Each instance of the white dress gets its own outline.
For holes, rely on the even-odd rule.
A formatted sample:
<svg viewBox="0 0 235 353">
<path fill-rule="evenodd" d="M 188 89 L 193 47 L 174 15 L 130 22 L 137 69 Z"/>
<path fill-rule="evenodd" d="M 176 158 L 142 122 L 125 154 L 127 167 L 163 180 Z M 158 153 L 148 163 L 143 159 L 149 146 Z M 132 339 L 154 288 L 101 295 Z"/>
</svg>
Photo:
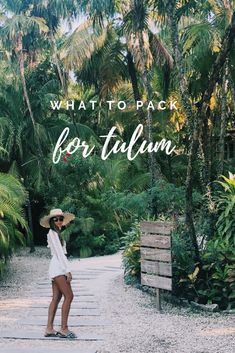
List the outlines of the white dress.
<svg viewBox="0 0 235 353">
<path fill-rule="evenodd" d="M 50 229 L 49 233 L 48 231 L 47 237 L 48 247 L 50 248 L 52 257 L 49 267 L 49 276 L 50 280 L 53 280 L 53 278 L 60 275 L 64 275 L 69 272 L 71 272 L 70 268 L 69 263 L 65 254 L 67 254 L 66 247 L 66 243 L 62 246 L 58 235 L 57 232 Z"/>
</svg>

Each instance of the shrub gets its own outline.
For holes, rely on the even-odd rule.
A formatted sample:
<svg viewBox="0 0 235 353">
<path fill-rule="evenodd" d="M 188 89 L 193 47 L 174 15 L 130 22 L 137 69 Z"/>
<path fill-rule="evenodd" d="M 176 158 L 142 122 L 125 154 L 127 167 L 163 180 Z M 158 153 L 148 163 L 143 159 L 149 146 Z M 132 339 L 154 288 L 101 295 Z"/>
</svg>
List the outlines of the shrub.
<svg viewBox="0 0 235 353">
<path fill-rule="evenodd" d="M 151 191 L 153 198 L 154 207 L 156 215 L 163 214 L 166 216 L 172 216 L 172 214 L 184 214 L 185 208 L 185 187 L 181 186 L 177 187 L 175 184 L 170 183 L 163 179 L 157 181 Z M 202 196 L 199 192 L 195 191 L 193 193 L 193 206 L 195 210 L 201 205 L 202 201 Z"/>
<path fill-rule="evenodd" d="M 25 234 L 29 236 L 30 232 L 26 221 L 23 216 L 23 212 L 22 205 L 26 202 L 27 196 L 25 189 L 19 181 L 11 175 L 2 173 L 0 173 L 0 276 L 4 268 L 6 260 L 9 258 L 15 248 L 20 245 L 25 245 L 26 241 Z"/>
<path fill-rule="evenodd" d="M 199 300 L 209 303 L 217 303 L 221 309 L 228 309 L 235 308 L 235 249 L 229 245 L 227 241 L 221 238 L 209 241 L 206 246 L 206 248 L 202 255 L 204 278 L 198 284 L 199 289 L 198 292 L 199 296 Z"/>
<path fill-rule="evenodd" d="M 196 291 L 194 286 L 197 264 L 194 263 L 192 253 L 192 249 L 191 245 L 187 240 L 184 224 L 179 223 L 178 227 L 172 233 L 172 272 L 173 274 L 172 278 L 173 284 L 173 294 L 181 297 L 185 297 L 189 299 L 194 299 L 196 295 Z"/>
<path fill-rule="evenodd" d="M 140 232 L 139 223 L 135 222 L 125 236 L 121 238 L 122 244 L 124 245 L 124 249 L 122 261 L 124 268 L 124 279 L 127 284 L 132 284 L 140 281 L 141 266 L 140 263 L 141 259 L 140 258 Z"/>
<path fill-rule="evenodd" d="M 235 246 L 235 188 L 235 175 L 229 172 L 229 178 L 222 176 L 224 182 L 218 181 L 218 183 L 223 187 L 223 191 L 218 191 L 216 196 L 214 198 L 218 215 L 218 220 L 216 224 L 217 234 L 225 239 L 230 242 L 231 246 Z"/>
<path fill-rule="evenodd" d="M 204 304 L 217 303 L 221 309 L 226 309 L 235 308 L 235 253 L 234 244 L 235 240 L 234 236 L 235 232 L 235 179 L 233 174 L 229 173 L 229 178 L 223 177 L 224 182 L 217 182 L 224 188 L 215 192 L 214 198 L 217 214 L 216 212 L 217 219 L 215 233 L 214 237 L 208 241 L 204 238 L 204 247 L 200 249 L 201 261 L 201 265 L 193 263 L 190 250 L 190 246 L 188 246 L 184 238 L 184 225 L 172 234 L 173 270 L 173 289 L 175 294 L 186 297 L 187 299 L 194 300 Z M 205 229 L 206 224 L 200 224 L 200 230 Z M 197 226 L 199 229 L 199 220 L 197 220 Z"/>
</svg>

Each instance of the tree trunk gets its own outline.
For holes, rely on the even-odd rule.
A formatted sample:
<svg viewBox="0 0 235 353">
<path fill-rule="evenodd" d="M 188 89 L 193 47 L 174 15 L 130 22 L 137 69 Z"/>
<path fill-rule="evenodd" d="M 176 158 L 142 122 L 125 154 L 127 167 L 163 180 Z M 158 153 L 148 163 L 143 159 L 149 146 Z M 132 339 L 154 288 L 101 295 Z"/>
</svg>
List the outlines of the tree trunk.
<svg viewBox="0 0 235 353">
<path fill-rule="evenodd" d="M 198 115 L 204 123 L 204 126 L 208 127 L 208 121 L 207 112 L 209 103 L 216 84 L 221 77 L 222 71 L 225 66 L 226 61 L 228 60 L 228 56 L 232 48 L 234 42 L 235 34 L 235 10 L 232 16 L 231 24 L 226 28 L 225 34 L 222 40 L 221 49 L 213 65 L 210 76 L 208 80 L 208 85 L 202 97 L 201 103 L 198 111 Z M 211 193 L 210 181 L 210 174 L 208 169 L 209 167 L 208 162 L 208 158 L 206 154 L 209 148 L 205 145 L 202 149 L 204 166 L 204 178 L 205 176 L 204 184 L 207 184 L 207 192 Z M 222 130 L 220 134 L 220 140 L 219 144 L 222 144 L 222 140 L 224 140 L 223 131 L 225 127 L 221 126 Z M 225 124 L 224 117 L 221 116 L 221 124 Z M 222 155 L 224 153 L 221 146 L 221 151 L 220 158 L 224 159 Z M 222 103 L 222 110 L 221 114 L 223 115 L 224 111 L 223 102 Z M 207 139 L 206 137 L 204 143 L 207 144 Z M 220 163 L 220 171 L 221 169 L 221 161 Z M 222 86 L 225 84 L 223 82 Z"/>
<path fill-rule="evenodd" d="M 231 91 L 232 100 L 231 109 L 231 113 L 230 118 L 231 126 L 234 130 L 235 128 L 235 91 L 234 82 L 233 80 L 231 71 L 229 71 L 229 88 Z"/>
<path fill-rule="evenodd" d="M 212 94 L 215 86 L 219 79 L 221 75 L 221 70 L 222 70 L 234 43 L 235 33 L 235 12 L 234 10 L 232 18 L 231 23 L 227 28 L 221 44 L 221 50 L 218 55 L 214 64 L 213 65 L 210 77 L 209 76 L 208 84 L 207 88 L 203 95 L 201 102 L 202 102 L 200 110 L 200 113 L 205 113 Z"/>
<path fill-rule="evenodd" d="M 138 31 L 139 43 L 139 47 L 141 59 L 143 67 L 142 77 L 144 86 L 147 96 L 147 102 L 152 101 L 153 96 L 152 89 L 149 78 L 149 73 L 146 62 L 146 55 L 144 47 L 143 31 L 139 32 Z M 158 179 L 162 178 L 162 174 L 160 168 L 157 164 L 153 153 L 149 153 L 148 158 L 149 169 L 151 178 L 150 183 L 150 204 L 149 206 L 151 215 L 153 212 L 153 196 L 152 189 L 154 185 L 156 179 Z M 152 123 L 152 111 L 150 108 L 147 112 L 147 121 L 146 119 L 147 127 L 147 137 L 148 143 L 149 143 L 153 142 Z"/>
<path fill-rule="evenodd" d="M 221 95 L 221 106 L 220 131 L 219 135 L 218 152 L 218 160 L 217 173 L 217 177 L 223 174 L 224 166 L 224 155 L 225 151 L 224 150 L 225 142 L 225 138 L 227 122 L 227 111 L 226 107 L 227 101 L 227 87 L 228 89 L 227 75 L 228 71 L 226 66 L 224 70 L 224 75 L 222 80 Z"/>
<path fill-rule="evenodd" d="M 29 98 L 27 90 L 26 82 L 25 78 L 24 61 L 24 57 L 22 43 L 22 35 L 20 32 L 17 37 L 17 41 L 15 50 L 18 60 L 19 63 L 21 80 L 23 88 L 23 91 L 24 97 L 28 108 L 34 131 L 36 126 Z"/>
<path fill-rule="evenodd" d="M 29 197 L 27 205 L 27 212 L 29 225 L 31 232 L 32 236 L 30 238 L 30 244 L 29 242 L 30 249 L 30 253 L 36 252 L 35 251 L 34 238 L 33 223 L 32 218 L 32 214 L 31 201 L 30 194 Z"/>
<path fill-rule="evenodd" d="M 187 118 L 189 124 L 189 128 L 191 140 L 189 152 L 188 157 L 187 174 L 186 178 L 185 209 L 185 223 L 187 231 L 188 237 L 191 241 L 195 254 L 194 258 L 195 262 L 201 263 L 195 228 L 193 218 L 193 201 L 192 197 L 193 191 L 193 171 L 194 163 L 196 159 L 198 146 L 199 124 L 197 116 L 193 112 L 189 97 L 188 88 L 188 83 L 184 74 L 183 60 L 182 53 L 179 43 L 178 25 L 177 21 L 176 10 L 176 0 L 169 0 L 168 5 L 168 16 L 170 25 L 171 37 L 175 62 L 177 71 L 177 78 L 181 93 L 181 97 L 183 105 Z"/>
<path fill-rule="evenodd" d="M 207 88 L 202 96 L 201 103 L 199 107 L 197 115 L 206 128 L 208 128 L 208 119 L 207 112 L 209 108 L 209 103 L 215 87 L 217 83 L 220 79 L 227 60 L 233 46 L 235 35 L 235 12 L 233 12 L 231 23 L 227 28 L 221 44 L 221 50 L 218 55 L 212 67 L 211 73 L 208 79 L 208 84 Z M 204 140 L 204 145 L 202 149 L 201 148 L 204 173 L 203 174 L 204 178 L 203 183 L 204 190 L 206 193 L 208 200 L 208 204 L 209 206 L 212 195 L 210 174 L 210 164 L 208 154 L 208 140 L 206 136 Z M 207 213 L 210 214 L 210 208 L 207 208 Z M 221 142 L 225 138 L 221 135 Z M 224 132 L 222 130 L 221 134 Z"/>
<path fill-rule="evenodd" d="M 197 113 L 193 114 L 192 107 L 189 100 L 188 85 L 186 78 L 184 75 L 184 70 L 182 52 L 179 45 L 179 40 L 177 19 L 176 12 L 176 0 L 168 0 L 168 16 L 170 24 L 171 35 L 175 61 L 177 68 L 179 86 L 181 91 L 182 101 L 187 118 L 189 122 L 190 134 L 192 138 L 191 143 L 188 161 L 186 184 L 186 215 L 185 222 L 193 243 L 195 252 L 195 260 L 200 262 L 198 246 L 193 222 L 192 207 L 193 175 L 193 164 L 196 158 L 199 133 L 199 126 L 201 123 L 208 124 L 207 111 L 209 102 L 215 86 L 221 73 L 221 70 L 232 47 L 235 35 L 235 11 L 233 14 L 231 23 L 226 29 L 224 37 L 222 41 L 221 50 L 212 68 L 210 77 L 209 77 L 207 89 L 205 91 L 202 96 L 202 100 Z M 208 169 L 208 165 L 203 166 L 206 169 L 204 185 L 207 180 L 208 182 L 206 186 L 209 189 L 209 197 L 211 196 Z M 208 163 L 208 157 L 203 156 L 205 163 Z"/>
<path fill-rule="evenodd" d="M 50 35 L 53 51 L 53 56 L 57 70 L 59 78 L 61 85 L 62 90 L 66 100 L 69 100 L 67 87 L 65 79 L 61 69 L 59 61 L 57 48 L 54 36 L 52 30 L 50 30 Z M 79 134 L 76 123 L 74 113 L 73 111 L 69 109 L 69 114 L 75 129 L 75 130 L 77 137 Z"/>
<path fill-rule="evenodd" d="M 23 93 L 32 123 L 33 127 L 33 130 L 35 138 L 38 151 L 39 158 L 42 163 L 43 156 L 42 149 L 40 141 L 37 130 L 36 129 L 36 124 L 31 106 L 31 105 L 28 94 L 26 82 L 25 78 L 24 59 L 23 49 L 22 42 L 22 33 L 19 33 L 17 37 L 15 49 L 16 55 L 18 59 L 20 70 L 20 75 L 23 88 Z M 45 170 L 43 166 L 43 162 L 41 167 Z M 47 175 L 47 173 L 44 174 Z"/>
<path fill-rule="evenodd" d="M 23 88 L 23 93 L 32 123 L 35 140 L 38 153 L 39 168 L 41 168 L 43 172 L 44 177 L 46 181 L 47 185 L 49 185 L 48 173 L 45 167 L 45 163 L 43 161 L 43 154 L 41 145 L 40 141 L 36 127 L 36 124 L 31 106 L 30 100 L 28 94 L 25 76 L 24 62 L 24 58 L 22 40 L 22 33 L 19 33 L 17 37 L 15 49 L 15 52 L 19 63 L 20 71 L 20 75 Z M 35 251 L 34 244 L 34 238 L 32 224 L 32 215 L 31 210 L 30 199 L 27 205 L 27 206 L 29 225 L 32 233 L 32 237 L 30 241 L 30 252 L 31 252 Z"/>
<path fill-rule="evenodd" d="M 138 83 L 135 66 L 133 61 L 133 57 L 129 50 L 127 53 L 127 55 L 128 71 L 130 76 L 132 87 L 134 97 L 135 101 L 136 102 L 142 99 L 141 98 L 141 97 L 138 85 Z M 145 120 L 145 115 L 143 110 L 142 107 L 138 110 L 139 117 L 140 115 L 141 122 L 144 122 Z"/>
<path fill-rule="evenodd" d="M 188 237 L 191 241 L 194 250 L 195 256 L 195 261 L 200 264 L 201 263 L 200 256 L 199 248 L 197 240 L 195 228 L 193 218 L 193 196 L 192 198 L 193 192 L 193 170 L 198 148 L 199 125 L 197 118 L 195 117 L 194 125 L 191 137 L 192 141 L 190 145 L 190 148 L 188 156 L 188 160 L 186 180 L 185 187 L 186 187 L 185 202 L 186 200 L 185 213 L 185 223 L 187 231 Z"/>
</svg>

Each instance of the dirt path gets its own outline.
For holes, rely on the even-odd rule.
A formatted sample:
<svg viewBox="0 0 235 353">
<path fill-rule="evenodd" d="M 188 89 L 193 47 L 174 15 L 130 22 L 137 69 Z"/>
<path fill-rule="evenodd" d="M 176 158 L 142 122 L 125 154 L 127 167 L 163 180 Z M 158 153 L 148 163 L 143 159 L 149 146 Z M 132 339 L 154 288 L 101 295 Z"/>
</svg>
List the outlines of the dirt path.
<svg viewBox="0 0 235 353">
<path fill-rule="evenodd" d="M 47 279 L 47 271 L 49 259 L 49 254 L 43 249 L 38 248 L 36 254 L 30 256 L 24 252 L 19 256 L 14 257 L 10 267 L 8 279 L 2 283 L 0 291 L 0 352 L 9 353 L 34 353 L 49 352 L 92 353 L 98 352 L 153 353 L 232 353 L 235 346 L 235 328 L 234 317 L 217 314 L 210 314 L 193 313 L 188 309 L 174 307 L 168 304 L 164 304 L 162 313 L 156 312 L 152 299 L 149 295 L 129 286 L 123 284 L 123 270 L 121 266 L 121 254 L 79 260 L 75 259 L 71 261 L 72 269 L 74 275 L 73 286 L 75 296 L 73 300 L 69 324 L 79 337 L 76 341 L 69 341 L 58 339 L 47 339 L 43 338 L 47 314 L 47 309 L 51 294 L 50 285 Z M 59 328 L 60 314 L 59 309 L 55 327 Z"/>
</svg>

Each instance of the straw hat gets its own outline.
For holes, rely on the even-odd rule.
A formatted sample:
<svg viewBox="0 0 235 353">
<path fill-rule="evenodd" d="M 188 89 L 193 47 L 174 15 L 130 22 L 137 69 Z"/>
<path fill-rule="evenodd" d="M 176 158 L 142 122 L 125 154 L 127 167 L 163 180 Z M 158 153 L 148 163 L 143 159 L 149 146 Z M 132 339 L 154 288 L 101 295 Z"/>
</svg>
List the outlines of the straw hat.
<svg viewBox="0 0 235 353">
<path fill-rule="evenodd" d="M 64 212 L 60 209 L 52 209 L 49 214 L 45 216 L 40 219 L 40 225 L 46 228 L 50 228 L 49 220 L 53 217 L 62 216 L 64 217 L 63 224 L 61 225 L 66 225 L 70 222 L 75 218 L 75 215 L 71 213 L 67 212 Z"/>
</svg>

